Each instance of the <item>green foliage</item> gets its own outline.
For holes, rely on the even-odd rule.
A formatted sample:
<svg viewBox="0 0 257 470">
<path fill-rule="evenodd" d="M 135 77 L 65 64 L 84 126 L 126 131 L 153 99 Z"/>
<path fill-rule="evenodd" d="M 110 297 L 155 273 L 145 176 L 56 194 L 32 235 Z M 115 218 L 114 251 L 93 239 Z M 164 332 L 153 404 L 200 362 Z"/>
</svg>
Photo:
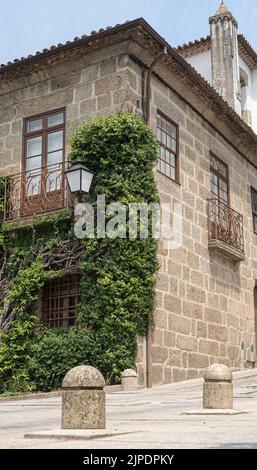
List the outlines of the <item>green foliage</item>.
<svg viewBox="0 0 257 470">
<path fill-rule="evenodd" d="M 153 238 L 141 239 L 114 239 L 105 238 L 85 241 L 85 251 L 81 261 L 81 267 L 85 275 L 81 282 L 81 303 L 78 316 L 78 323 L 93 328 L 101 346 L 101 369 L 110 382 L 119 382 L 121 372 L 125 367 L 135 367 L 136 337 L 145 333 L 154 308 L 154 289 L 157 266 L 156 256 L 157 250 L 156 242 Z M 81 159 L 95 175 L 90 193 L 91 202 L 95 202 L 97 195 L 104 194 L 107 202 L 120 202 L 127 207 L 130 202 L 151 203 L 159 201 L 152 170 L 152 166 L 156 159 L 157 146 L 151 130 L 137 117 L 131 114 L 124 114 L 116 116 L 103 117 L 81 127 L 73 138 L 71 160 Z"/>
<path fill-rule="evenodd" d="M 17 392 L 29 391 L 34 389 L 35 385 L 30 379 L 28 364 L 30 358 L 32 345 L 39 335 L 40 327 L 36 317 L 32 315 L 31 306 L 38 297 L 38 293 L 40 289 L 46 281 L 55 277 L 58 273 L 45 270 L 43 264 L 42 260 L 39 256 L 34 263 L 29 267 L 21 271 L 7 296 L 6 301 L 12 305 L 12 312 L 14 320 L 12 321 L 10 329 L 5 335 L 3 332 L 0 336 L 1 340 L 0 347 L 0 390 L 11 390 Z"/>
<path fill-rule="evenodd" d="M 0 257 L 3 249 L 4 239 L 2 223 L 4 208 L 4 179 L 0 174 Z"/>
<path fill-rule="evenodd" d="M 98 118 L 87 124 L 81 126 L 72 139 L 72 146 L 71 161 L 81 160 L 94 174 L 90 195 L 91 199 L 95 201 L 98 194 L 104 194 L 106 198 L 106 203 L 119 202 L 125 204 L 133 202 L 154 202 L 158 201 L 157 191 L 153 176 L 152 167 L 156 160 L 157 146 L 155 139 L 151 130 L 134 114 L 125 113 L 120 115 Z"/>
<path fill-rule="evenodd" d="M 30 379 L 28 367 L 28 360 L 30 359 L 31 345 L 35 338 L 34 317 L 28 314 L 23 316 L 23 321 L 17 320 L 13 320 L 9 333 L 1 335 L 0 356 L 0 391 L 3 392 L 10 389 L 13 392 L 18 392 L 31 391 L 35 389 L 35 384 Z"/>
<path fill-rule="evenodd" d="M 21 227 L 14 224 L 4 227 L 5 245 L 11 253 L 5 272 L 6 278 L 11 279 L 15 277 L 20 268 L 21 260 L 25 260 L 25 266 L 18 275 L 18 280 L 12 287 L 8 295 L 13 307 L 14 320 L 7 335 L 2 335 L 2 342 L 0 346 L 0 391 L 23 391 L 31 389 L 48 390 L 59 387 L 64 375 L 71 367 L 84 363 L 88 363 L 100 369 L 108 383 L 117 383 L 123 370 L 135 366 L 137 336 L 145 334 L 154 308 L 154 297 L 155 275 L 157 268 L 157 244 L 153 238 L 139 239 L 98 239 L 84 240 L 85 248 L 80 264 L 82 276 L 80 288 L 81 301 L 79 306 L 76 326 L 68 330 L 44 330 L 33 316 L 31 307 L 37 298 L 40 287 L 53 276 L 60 276 L 61 272 L 46 271 L 39 256 L 33 263 L 29 263 L 30 251 L 40 237 L 51 250 L 61 240 L 75 240 L 71 228 L 70 213 L 57 216 L 46 216 L 38 218 L 35 224 Z M 106 203 L 119 202 L 128 207 L 129 203 L 147 203 L 158 202 L 158 195 L 153 175 L 152 168 L 156 158 L 157 146 L 152 132 L 137 116 L 130 114 L 123 114 L 108 117 L 98 118 L 80 127 L 72 141 L 71 161 L 82 160 L 94 173 L 92 188 L 87 200 L 95 204 L 97 195 L 105 195 Z"/>
<path fill-rule="evenodd" d="M 49 330 L 44 334 L 40 340 L 33 345 L 30 363 L 30 372 L 39 389 L 43 391 L 47 391 L 60 387 L 62 380 L 65 375 L 71 368 L 85 363 L 94 364 L 98 353 L 93 337 L 89 332 L 82 328 L 72 328 L 63 330 Z"/>
</svg>

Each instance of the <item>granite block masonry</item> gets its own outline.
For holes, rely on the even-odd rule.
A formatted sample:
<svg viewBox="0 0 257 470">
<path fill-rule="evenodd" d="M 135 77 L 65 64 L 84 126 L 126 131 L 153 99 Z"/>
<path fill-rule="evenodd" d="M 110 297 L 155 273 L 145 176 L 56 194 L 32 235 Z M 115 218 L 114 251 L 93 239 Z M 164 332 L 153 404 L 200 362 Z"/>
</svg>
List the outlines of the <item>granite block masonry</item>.
<svg viewBox="0 0 257 470">
<path fill-rule="evenodd" d="M 135 370 L 131 369 L 126 369 L 122 374 L 122 381 L 121 385 L 122 387 L 122 391 L 136 391 L 137 389 L 137 380 L 138 378 L 137 373 Z"/>
<path fill-rule="evenodd" d="M 257 189 L 256 146 L 253 142 L 254 136 L 245 129 L 241 135 L 235 119 L 229 118 L 229 111 L 223 112 L 220 98 L 207 96 L 206 85 L 198 78 L 198 86 L 193 86 L 187 66 L 176 65 L 174 57 L 157 63 L 151 82 L 151 128 L 157 136 L 157 116 L 159 111 L 177 126 L 179 146 L 179 181 L 174 181 L 155 167 L 153 171 L 160 196 L 161 203 L 169 204 L 172 210 L 175 203 L 182 204 L 182 236 L 181 247 L 170 250 L 160 240 L 158 254 L 159 267 L 156 288 L 156 301 L 151 355 L 148 354 L 146 337 L 139 337 L 136 366 L 139 386 L 145 386 L 148 370 L 147 357 L 152 357 L 151 369 L 153 385 L 163 384 L 202 377 L 210 364 L 223 363 L 233 370 L 249 366 L 250 348 L 255 345 L 256 330 L 254 293 L 257 277 L 257 238 L 253 230 L 251 199 L 251 188 Z M 145 72 L 161 49 L 156 37 L 151 37 L 146 25 L 141 22 L 137 27 L 134 23 L 114 30 L 113 38 L 108 31 L 106 37 L 94 35 L 90 38 L 90 44 L 80 44 L 65 52 L 57 49 L 49 57 L 37 56 L 30 65 L 15 64 L 5 71 L 1 67 L 0 108 L 0 174 L 10 176 L 21 172 L 24 135 L 23 119 L 54 110 L 65 110 L 65 155 L 69 155 L 71 137 L 78 126 L 94 117 L 108 115 L 128 110 L 144 115 L 142 93 L 145 87 Z M 229 192 L 230 208 L 243 215 L 243 222 L 245 259 L 240 262 L 209 246 L 207 201 L 210 197 L 210 153 L 216 155 L 229 168 Z M 257 357 L 254 350 L 251 354 L 251 367 Z M 243 337 L 245 344 L 244 352 L 241 347 Z M 41 307 L 40 299 L 38 313 Z"/>
<path fill-rule="evenodd" d="M 233 409 L 233 391 L 232 374 L 229 368 L 222 364 L 214 364 L 208 368 L 204 376 L 203 399 L 203 409 Z"/>
<path fill-rule="evenodd" d="M 105 404 L 105 393 L 104 391 L 105 381 L 101 373 L 96 368 L 89 366 L 78 366 L 69 371 L 64 378 L 62 385 L 63 389 L 62 406 L 62 429 L 105 429 L 106 425 Z"/>
</svg>

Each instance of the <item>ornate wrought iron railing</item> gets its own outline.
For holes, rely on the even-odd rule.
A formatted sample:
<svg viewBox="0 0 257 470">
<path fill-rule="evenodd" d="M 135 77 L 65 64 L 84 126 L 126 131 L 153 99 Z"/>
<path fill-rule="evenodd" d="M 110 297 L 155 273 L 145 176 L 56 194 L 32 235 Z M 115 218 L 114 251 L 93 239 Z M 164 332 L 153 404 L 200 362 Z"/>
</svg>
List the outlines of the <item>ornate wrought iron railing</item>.
<svg viewBox="0 0 257 470">
<path fill-rule="evenodd" d="M 209 236 L 209 240 L 218 240 L 223 242 L 239 250 L 244 254 L 244 244 L 243 221 L 243 216 L 235 210 L 231 209 L 228 205 L 221 201 L 216 198 L 208 199 L 208 214 Z"/>
<path fill-rule="evenodd" d="M 68 165 L 67 161 L 60 163 L 23 172 L 19 174 L 8 176 L 5 179 L 4 215 L 4 221 L 22 219 L 20 218 L 31 217 L 40 214 L 61 209 L 70 206 L 71 200 L 71 196 L 67 184 L 64 172 Z"/>
</svg>

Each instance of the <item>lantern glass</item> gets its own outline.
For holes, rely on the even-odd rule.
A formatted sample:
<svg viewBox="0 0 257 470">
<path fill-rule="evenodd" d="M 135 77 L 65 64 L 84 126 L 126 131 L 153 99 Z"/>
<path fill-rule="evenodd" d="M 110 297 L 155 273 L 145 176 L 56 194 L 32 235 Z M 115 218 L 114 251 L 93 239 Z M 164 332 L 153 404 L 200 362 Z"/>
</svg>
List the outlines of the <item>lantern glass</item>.
<svg viewBox="0 0 257 470">
<path fill-rule="evenodd" d="M 85 170 L 81 170 L 81 192 L 88 193 L 90 189 L 93 176 L 93 173 L 90 172 Z"/>
<path fill-rule="evenodd" d="M 85 167 L 82 163 L 78 162 L 79 163 L 76 163 L 69 169 L 65 172 L 69 187 L 71 192 L 76 194 L 80 194 L 89 193 L 90 188 L 93 176 L 93 173 Z"/>
</svg>

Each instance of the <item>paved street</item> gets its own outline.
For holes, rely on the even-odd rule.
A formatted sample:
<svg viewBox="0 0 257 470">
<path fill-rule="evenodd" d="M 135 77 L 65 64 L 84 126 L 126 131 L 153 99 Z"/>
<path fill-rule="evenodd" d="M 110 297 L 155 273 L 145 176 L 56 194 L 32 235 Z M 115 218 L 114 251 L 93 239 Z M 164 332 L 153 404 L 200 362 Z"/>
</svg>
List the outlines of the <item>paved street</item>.
<svg viewBox="0 0 257 470">
<path fill-rule="evenodd" d="M 198 381 L 192 382 L 192 386 L 177 384 L 161 386 L 150 390 L 142 390 L 130 393 L 113 393 L 107 395 L 107 429 L 115 429 L 129 434 L 86 441 L 72 441 L 23 439 L 25 433 L 59 428 L 61 417 L 61 397 L 12 401 L 0 401 L 0 448 L 81 448 L 85 449 L 138 448 L 144 449 L 151 448 L 168 448 L 172 449 L 183 448 L 257 448 L 257 377 L 252 380 L 234 387 L 234 408 L 238 410 L 247 411 L 247 413 L 230 416 L 202 416 L 196 415 L 186 416 L 180 413 L 193 410 L 199 410 L 202 406 L 202 388 Z"/>
</svg>

